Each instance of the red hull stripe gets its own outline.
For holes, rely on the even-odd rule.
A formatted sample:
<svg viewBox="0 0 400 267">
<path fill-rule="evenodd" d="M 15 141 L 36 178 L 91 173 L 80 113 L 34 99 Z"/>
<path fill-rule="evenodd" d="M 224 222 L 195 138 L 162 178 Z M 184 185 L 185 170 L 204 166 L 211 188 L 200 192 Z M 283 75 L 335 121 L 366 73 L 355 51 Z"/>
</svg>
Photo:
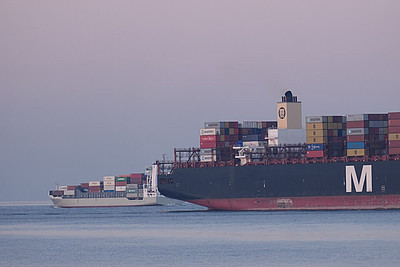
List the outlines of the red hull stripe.
<svg viewBox="0 0 400 267">
<path fill-rule="evenodd" d="M 400 195 L 393 195 L 375 196 L 362 195 L 360 196 L 334 196 L 298 197 L 265 198 L 242 198 L 220 199 L 191 199 L 186 201 L 216 210 L 345 210 L 354 209 L 358 210 L 363 209 L 400 209 Z"/>
</svg>

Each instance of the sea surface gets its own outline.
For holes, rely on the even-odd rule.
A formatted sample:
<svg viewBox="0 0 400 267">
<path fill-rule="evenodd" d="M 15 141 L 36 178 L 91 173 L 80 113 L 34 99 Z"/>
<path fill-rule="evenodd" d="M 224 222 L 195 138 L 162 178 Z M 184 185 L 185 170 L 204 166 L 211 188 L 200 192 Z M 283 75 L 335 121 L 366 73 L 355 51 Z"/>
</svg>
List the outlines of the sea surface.
<svg viewBox="0 0 400 267">
<path fill-rule="evenodd" d="M 201 207 L 189 204 L 165 206 L 112 208 L 92 208 L 70 209 L 55 208 L 50 205 L 7 205 L 0 206 L 0 266 L 250 266 L 400 266 L 400 211 L 346 211 L 246 212 L 208 211 Z"/>
</svg>

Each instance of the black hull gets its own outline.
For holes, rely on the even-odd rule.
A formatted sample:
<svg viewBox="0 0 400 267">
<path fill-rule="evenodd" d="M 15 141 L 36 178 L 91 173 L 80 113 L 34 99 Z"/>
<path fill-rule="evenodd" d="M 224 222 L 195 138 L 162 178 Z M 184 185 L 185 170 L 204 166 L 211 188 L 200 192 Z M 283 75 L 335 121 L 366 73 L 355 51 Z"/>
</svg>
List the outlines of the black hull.
<svg viewBox="0 0 400 267">
<path fill-rule="evenodd" d="M 165 196 L 206 206 L 211 209 L 234 210 L 274 210 L 289 209 L 293 210 L 302 209 L 400 209 L 400 161 L 372 161 L 368 162 L 349 162 L 301 164 L 243 166 L 221 167 L 189 168 L 174 169 L 170 175 L 159 175 L 159 190 Z"/>
</svg>

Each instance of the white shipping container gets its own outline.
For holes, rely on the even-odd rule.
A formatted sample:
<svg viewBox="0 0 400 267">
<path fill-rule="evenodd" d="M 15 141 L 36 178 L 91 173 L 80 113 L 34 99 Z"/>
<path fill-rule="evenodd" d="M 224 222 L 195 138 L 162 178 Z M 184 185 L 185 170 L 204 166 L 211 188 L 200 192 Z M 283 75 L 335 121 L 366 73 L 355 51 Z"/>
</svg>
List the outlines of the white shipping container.
<svg viewBox="0 0 400 267">
<path fill-rule="evenodd" d="M 64 193 L 64 195 L 71 196 L 75 195 L 75 190 L 65 190 Z"/>
<path fill-rule="evenodd" d="M 258 121 L 241 121 L 243 122 L 239 122 L 239 128 L 253 128 L 262 129 L 262 122 Z"/>
<path fill-rule="evenodd" d="M 127 183 L 126 188 L 138 188 L 138 184 L 128 184 Z"/>
<path fill-rule="evenodd" d="M 320 123 L 327 122 L 326 117 L 324 116 L 306 116 L 306 123 Z"/>
<path fill-rule="evenodd" d="M 115 183 L 115 176 L 104 176 L 103 179 L 104 182 L 109 181 L 114 181 Z"/>
<path fill-rule="evenodd" d="M 212 154 L 213 150 L 211 149 L 201 149 L 200 151 L 200 155 L 207 155 Z M 216 151 L 213 152 L 216 153 Z"/>
<path fill-rule="evenodd" d="M 351 115 L 346 115 L 346 120 L 349 121 L 363 121 L 368 120 L 368 114 L 349 114 Z"/>
<path fill-rule="evenodd" d="M 115 191 L 119 192 L 126 191 L 126 186 L 116 186 L 115 189 Z"/>
<path fill-rule="evenodd" d="M 115 190 L 115 186 L 104 186 L 104 189 L 103 190 L 107 191 L 111 190 L 114 191 Z"/>
<path fill-rule="evenodd" d="M 104 181 L 104 186 L 115 186 L 115 181 Z"/>
<path fill-rule="evenodd" d="M 200 161 L 203 162 L 211 162 L 216 161 L 216 155 L 201 155 L 200 157 Z"/>
<path fill-rule="evenodd" d="M 285 144 L 297 144 L 301 143 L 302 144 L 306 142 L 306 133 L 305 129 L 269 129 L 268 132 L 268 145 L 271 146 L 279 146 Z"/>
<path fill-rule="evenodd" d="M 59 190 L 66 191 L 67 190 L 67 186 L 59 186 Z"/>
<path fill-rule="evenodd" d="M 364 135 L 368 134 L 368 128 L 349 128 L 351 129 L 347 129 L 347 135 Z"/>
<path fill-rule="evenodd" d="M 100 181 L 89 181 L 89 186 L 100 186 Z"/>
<path fill-rule="evenodd" d="M 220 130 L 218 129 L 200 129 L 200 136 L 214 135 L 218 135 L 220 134 Z"/>
</svg>

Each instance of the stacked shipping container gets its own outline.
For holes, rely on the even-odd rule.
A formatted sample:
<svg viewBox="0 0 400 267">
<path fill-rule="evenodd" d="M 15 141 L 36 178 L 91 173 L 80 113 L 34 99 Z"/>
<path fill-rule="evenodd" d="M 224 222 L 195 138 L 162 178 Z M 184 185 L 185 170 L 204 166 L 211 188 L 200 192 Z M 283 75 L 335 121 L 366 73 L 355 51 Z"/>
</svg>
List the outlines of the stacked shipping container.
<svg viewBox="0 0 400 267">
<path fill-rule="evenodd" d="M 231 160 L 231 153 L 230 149 L 238 143 L 238 141 L 242 141 L 243 145 L 256 146 L 263 146 L 268 134 L 268 129 L 277 127 L 277 121 L 246 121 L 240 122 L 208 122 L 204 123 L 204 128 L 200 130 L 200 159 L 202 162 L 223 161 Z"/>
<path fill-rule="evenodd" d="M 366 156 L 385 155 L 386 151 L 388 135 L 388 114 L 354 114 L 352 115 L 347 115 L 347 156 Z"/>
<path fill-rule="evenodd" d="M 400 154 L 400 112 L 393 112 L 388 114 L 388 150 L 389 155 Z"/>
<path fill-rule="evenodd" d="M 242 121 L 244 122 L 239 122 L 239 140 L 241 140 L 244 142 L 248 142 L 255 141 L 264 142 L 268 137 L 268 129 L 276 129 L 277 127 L 277 122 L 275 121 Z"/>
<path fill-rule="evenodd" d="M 230 159 L 230 148 L 236 144 L 239 139 L 239 135 L 238 122 L 207 122 L 203 124 L 205 128 L 200 130 L 200 160 L 203 162 L 221 161 L 225 161 Z"/>
<path fill-rule="evenodd" d="M 145 177 L 144 173 L 131 173 L 130 175 L 130 179 L 129 184 L 142 184 L 144 181 Z"/>
<path fill-rule="evenodd" d="M 122 175 L 118 177 L 116 177 L 115 184 L 115 190 L 118 192 L 122 192 L 126 191 L 126 185 L 128 184 L 130 176 L 128 175 Z"/>
<path fill-rule="evenodd" d="M 52 191 L 53 196 L 75 196 L 79 195 L 83 193 L 99 193 L 103 192 L 107 193 L 114 192 L 128 192 L 128 188 L 143 188 L 142 184 L 145 182 L 145 173 L 133 173 L 129 175 L 111 176 L 104 176 L 102 181 L 91 181 L 88 183 L 82 183 L 78 186 L 59 186 L 59 189 Z"/>
<path fill-rule="evenodd" d="M 307 157 L 311 158 L 330 157 L 341 157 L 345 155 L 346 125 L 346 118 L 343 116 L 307 116 L 306 119 L 306 141 Z"/>
<path fill-rule="evenodd" d="M 103 190 L 106 192 L 111 192 L 115 191 L 115 176 L 104 176 L 103 179 Z"/>
<path fill-rule="evenodd" d="M 99 181 L 90 181 L 89 184 L 89 192 L 94 193 L 100 192 L 101 188 L 101 182 Z"/>
</svg>

